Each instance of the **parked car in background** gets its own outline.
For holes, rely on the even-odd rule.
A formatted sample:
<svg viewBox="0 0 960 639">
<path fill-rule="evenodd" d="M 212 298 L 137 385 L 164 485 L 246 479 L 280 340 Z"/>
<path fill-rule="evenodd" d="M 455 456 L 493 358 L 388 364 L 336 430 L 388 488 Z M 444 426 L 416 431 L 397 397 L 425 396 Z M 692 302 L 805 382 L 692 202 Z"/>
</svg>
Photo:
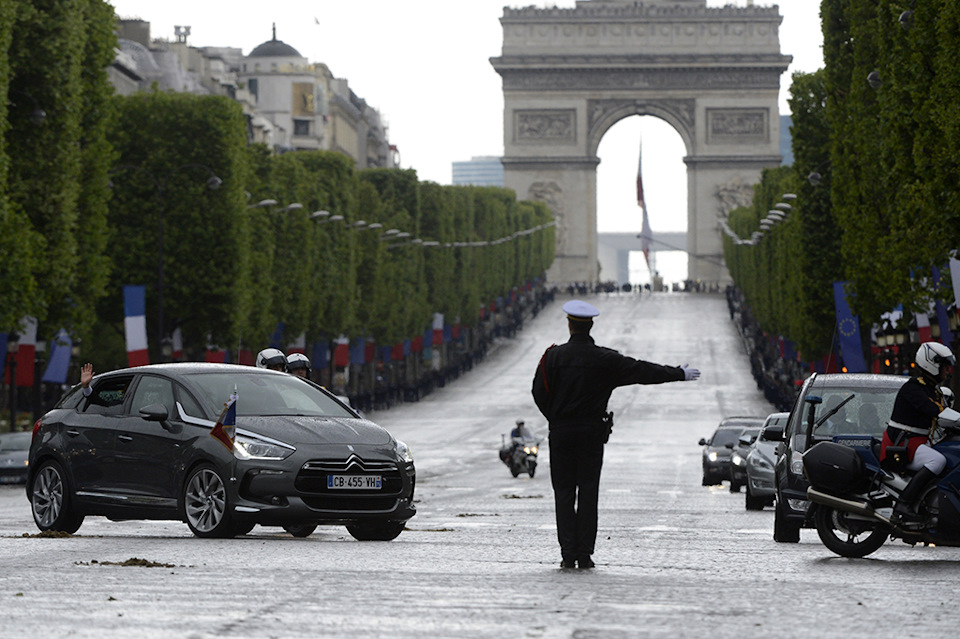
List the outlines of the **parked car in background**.
<svg viewBox="0 0 960 639">
<path fill-rule="evenodd" d="M 28 456 L 31 439 L 31 432 L 0 433 L 0 484 L 21 483 L 26 483 L 29 467 Z"/>
<path fill-rule="evenodd" d="M 750 510 L 762 510 L 765 506 L 773 506 L 775 495 L 775 478 L 774 467 L 776 460 L 776 453 L 779 442 L 768 439 L 766 429 L 770 426 L 784 426 L 789 416 L 788 412 L 771 413 L 766 419 L 760 433 L 751 446 L 746 456 L 745 464 L 747 480 L 745 484 L 745 509 Z"/>
<path fill-rule="evenodd" d="M 733 448 L 736 444 L 742 431 L 746 428 L 759 428 L 763 422 L 763 417 L 739 416 L 726 418 L 722 420 L 713 434 L 709 439 L 700 438 L 699 445 L 703 447 L 702 454 L 702 464 L 703 472 L 702 485 L 707 486 L 721 484 L 723 480 L 729 479 L 730 473 L 729 467 Z"/>
<path fill-rule="evenodd" d="M 745 485 L 747 480 L 746 471 L 746 458 L 751 446 L 758 437 L 760 430 L 760 426 L 753 428 L 746 428 L 742 430 L 738 439 L 731 449 L 731 456 L 729 468 L 729 476 L 730 484 L 729 488 L 731 493 L 739 493 L 741 488 Z"/>
<path fill-rule="evenodd" d="M 880 439 L 891 414 L 896 394 L 908 377 L 903 376 L 847 373 L 843 374 L 814 374 L 805 381 L 799 393 L 785 426 L 767 426 L 766 438 L 780 442 L 775 467 L 775 500 L 774 539 L 778 542 L 795 543 L 799 541 L 801 528 L 813 526 L 807 495 L 808 481 L 804 478 L 802 459 L 804 452 L 820 441 L 829 441 L 838 435 L 860 435 Z"/>
<path fill-rule="evenodd" d="M 415 478 L 414 462 L 408 447 L 381 427 L 363 418 L 321 387 L 301 377 L 254 367 L 203 363 L 171 363 L 124 369 L 95 376 L 89 398 L 76 387 L 35 424 L 30 452 L 30 468 L 26 491 L 37 528 L 75 533 L 87 515 L 102 515 L 112 519 L 183 520 L 196 536 L 224 538 L 249 533 L 255 525 L 282 527 L 295 537 L 309 536 L 318 525 L 343 525 L 357 540 L 390 540 L 399 535 L 416 511 L 413 501 Z M 237 393 L 234 443 L 212 431 L 232 394 Z"/>
</svg>

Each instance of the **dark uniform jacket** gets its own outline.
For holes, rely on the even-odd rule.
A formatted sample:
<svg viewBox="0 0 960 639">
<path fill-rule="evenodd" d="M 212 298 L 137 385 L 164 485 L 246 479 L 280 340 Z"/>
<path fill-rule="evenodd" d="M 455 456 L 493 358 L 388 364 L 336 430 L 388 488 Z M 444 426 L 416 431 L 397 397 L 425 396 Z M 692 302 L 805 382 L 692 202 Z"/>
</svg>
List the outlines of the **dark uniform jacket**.
<svg viewBox="0 0 960 639">
<path fill-rule="evenodd" d="M 606 413 L 607 404 L 613 390 L 618 387 L 635 384 L 655 384 L 684 380 L 684 371 L 679 367 L 665 366 L 635 359 L 608 348 L 597 346 L 589 334 L 573 334 L 566 344 L 550 346 L 544 354 L 535 374 L 532 391 L 536 404 L 548 421 L 551 430 L 581 426 L 601 425 Z"/>
<path fill-rule="evenodd" d="M 912 460 L 914 452 L 919 445 L 927 442 L 930 431 L 936 423 L 936 418 L 945 406 L 942 392 L 936 384 L 923 377 L 911 377 L 898 391 L 888 426 L 883 437 L 880 461 L 885 461 L 887 445 L 903 446 L 908 446 L 908 459 Z M 902 425 L 917 430 L 906 430 L 898 427 Z"/>
</svg>

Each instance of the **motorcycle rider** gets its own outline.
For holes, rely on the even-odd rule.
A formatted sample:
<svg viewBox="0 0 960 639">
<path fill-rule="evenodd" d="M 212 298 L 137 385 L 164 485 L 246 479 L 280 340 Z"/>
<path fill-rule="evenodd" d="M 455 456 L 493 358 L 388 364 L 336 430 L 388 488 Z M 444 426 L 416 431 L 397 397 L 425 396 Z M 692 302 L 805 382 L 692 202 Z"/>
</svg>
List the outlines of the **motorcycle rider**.
<svg viewBox="0 0 960 639">
<path fill-rule="evenodd" d="M 312 369 L 310 360 L 304 354 L 295 352 L 288 355 L 286 359 L 286 369 L 288 373 L 305 378 L 310 379 Z"/>
<path fill-rule="evenodd" d="M 280 371 L 286 371 L 287 359 L 283 352 L 276 348 L 267 348 L 262 350 L 257 354 L 256 361 L 256 367 Z"/>
<path fill-rule="evenodd" d="M 883 436 L 880 459 L 882 464 L 886 459 L 888 446 L 906 446 L 906 470 L 916 472 L 902 492 L 894 509 L 894 518 L 917 518 L 916 504 L 925 487 L 944 470 L 946 463 L 945 456 L 928 444 L 931 433 L 937 424 L 937 417 L 945 408 L 946 402 L 940 385 L 950 373 L 956 362 L 955 356 L 949 348 L 937 342 L 924 342 L 918 349 L 915 360 L 919 374 L 909 379 L 898 391 L 890 419 Z"/>
<path fill-rule="evenodd" d="M 515 423 L 515 427 L 511 432 L 511 439 L 523 439 L 529 436 L 529 431 L 525 427 L 525 423 L 523 419 L 517 419 Z"/>
</svg>

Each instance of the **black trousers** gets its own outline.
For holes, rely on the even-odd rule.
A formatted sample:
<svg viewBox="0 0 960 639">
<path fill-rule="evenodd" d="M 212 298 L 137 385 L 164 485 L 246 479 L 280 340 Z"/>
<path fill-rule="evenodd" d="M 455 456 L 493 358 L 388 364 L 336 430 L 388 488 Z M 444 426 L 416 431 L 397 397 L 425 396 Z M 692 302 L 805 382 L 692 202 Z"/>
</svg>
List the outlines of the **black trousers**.
<svg viewBox="0 0 960 639">
<path fill-rule="evenodd" d="M 570 560 L 593 554 L 597 535 L 599 486 L 603 456 L 603 433 L 601 427 L 585 427 L 550 431 L 549 440 L 551 479 L 555 495 L 556 524 L 562 558 Z"/>
</svg>

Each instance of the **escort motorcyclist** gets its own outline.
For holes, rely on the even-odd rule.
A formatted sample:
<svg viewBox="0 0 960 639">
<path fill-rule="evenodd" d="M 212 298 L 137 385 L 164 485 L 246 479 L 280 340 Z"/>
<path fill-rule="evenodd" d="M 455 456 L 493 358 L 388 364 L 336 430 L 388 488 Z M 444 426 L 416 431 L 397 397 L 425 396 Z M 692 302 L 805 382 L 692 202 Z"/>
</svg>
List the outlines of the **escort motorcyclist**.
<svg viewBox="0 0 960 639">
<path fill-rule="evenodd" d="M 566 343 L 549 347 L 542 357 L 533 381 L 532 392 L 535 402 L 549 423 L 551 480 L 555 494 L 557 534 L 562 556 L 561 568 L 594 568 L 592 557 L 597 533 L 599 487 L 604 447 L 612 425 L 607 404 L 614 388 L 634 384 L 655 384 L 699 379 L 700 370 L 686 366 L 665 366 L 635 359 L 595 344 L 590 332 L 599 310 L 587 302 L 572 300 L 564 304 L 570 338 Z"/>
<path fill-rule="evenodd" d="M 310 360 L 304 354 L 295 352 L 290 354 L 286 358 L 286 368 L 287 372 L 297 376 L 303 377 L 310 379 L 312 369 Z"/>
<path fill-rule="evenodd" d="M 256 367 L 272 370 L 285 371 L 287 364 L 287 358 L 281 350 L 272 347 L 261 350 L 257 355 L 256 360 Z"/>
<path fill-rule="evenodd" d="M 904 469 L 916 472 L 902 492 L 894 509 L 894 517 L 900 519 L 915 519 L 917 515 L 917 502 L 925 487 L 943 471 L 946 465 L 946 457 L 929 445 L 929 437 L 937 425 L 937 418 L 947 405 L 940 385 L 948 376 L 957 360 L 949 348 L 937 342 L 926 342 L 920 345 L 915 358 L 918 374 L 910 378 L 898 391 L 890 419 L 882 439 L 880 461 L 889 464 L 888 447 L 906 446 Z"/>
</svg>

